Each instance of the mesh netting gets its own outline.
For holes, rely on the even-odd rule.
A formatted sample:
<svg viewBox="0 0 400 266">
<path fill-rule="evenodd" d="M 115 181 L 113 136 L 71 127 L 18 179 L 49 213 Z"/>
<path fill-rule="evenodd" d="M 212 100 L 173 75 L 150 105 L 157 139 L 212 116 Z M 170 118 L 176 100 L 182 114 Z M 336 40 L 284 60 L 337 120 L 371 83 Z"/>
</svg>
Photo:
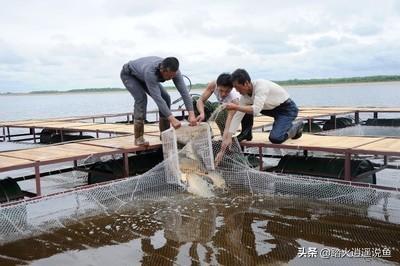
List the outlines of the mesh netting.
<svg viewBox="0 0 400 266">
<path fill-rule="evenodd" d="M 219 132 L 213 132 L 214 135 L 219 135 L 217 134 L 223 135 L 223 134 L 225 127 L 226 120 L 228 116 L 228 112 L 224 105 L 220 105 L 215 107 L 214 111 L 210 117 L 207 122 L 211 125 L 214 123 L 218 128 L 219 130 Z"/>
<path fill-rule="evenodd" d="M 200 163 L 204 170 L 214 170 L 214 158 L 212 150 L 211 137 L 211 133 L 209 125 L 207 123 L 203 123 L 194 128 L 185 125 L 176 130 L 172 128 L 162 132 L 162 141 L 164 157 L 165 159 L 175 156 L 174 161 L 174 165 L 170 167 L 178 171 L 180 163 L 178 152 L 178 145 L 182 147 L 184 146 L 184 152 L 180 153 L 187 155 L 191 159 Z M 172 174 L 177 176 L 179 174 Z"/>
<path fill-rule="evenodd" d="M 166 158 L 163 162 L 144 174 L 112 182 L 65 193 L 27 201 L 0 208 L 0 242 L 4 243 L 34 235 L 38 235 L 76 222 L 84 217 L 102 215 L 109 215 L 118 211 L 129 205 L 134 205 L 147 200 L 165 200 L 169 196 L 189 192 L 204 197 L 219 197 L 227 194 L 244 195 L 250 195 L 281 196 L 287 198 L 296 197 L 338 204 L 357 206 L 363 206 L 374 212 L 385 212 L 398 219 L 400 201 L 399 193 L 385 191 L 367 187 L 363 188 L 350 185 L 291 175 L 280 175 L 257 171 L 250 167 L 237 142 L 233 143 L 218 167 L 214 168 L 213 160 L 214 156 L 220 149 L 221 141 L 215 140 L 211 141 L 209 127 L 205 125 L 200 127 L 186 127 L 176 131 L 172 130 L 163 134 L 163 143 Z M 185 143 L 182 149 L 177 148 Z"/>
</svg>

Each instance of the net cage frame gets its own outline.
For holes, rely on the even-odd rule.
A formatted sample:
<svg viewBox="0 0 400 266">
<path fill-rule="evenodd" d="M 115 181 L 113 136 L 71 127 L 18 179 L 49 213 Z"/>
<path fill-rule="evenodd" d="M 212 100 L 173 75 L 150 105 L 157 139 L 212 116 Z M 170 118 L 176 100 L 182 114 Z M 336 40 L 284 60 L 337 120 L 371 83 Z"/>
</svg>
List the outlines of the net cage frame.
<svg viewBox="0 0 400 266">
<path fill-rule="evenodd" d="M 349 206 L 357 208 L 361 206 L 379 214 L 390 214 L 394 222 L 400 223 L 400 193 L 396 191 L 388 191 L 370 187 L 358 187 L 347 184 L 340 184 L 326 179 L 322 180 L 295 175 L 284 175 L 259 171 L 251 167 L 243 154 L 239 143 L 235 140 L 227 151 L 221 162 L 218 166 L 214 165 L 214 156 L 221 148 L 221 140 L 211 139 L 209 127 L 204 125 L 204 129 L 193 127 L 186 127 L 196 133 L 202 132 L 198 138 L 194 137 L 183 130 L 180 134 L 178 130 L 171 129 L 163 135 L 163 146 L 165 141 L 166 158 L 152 169 L 143 174 L 85 187 L 54 195 L 12 203 L 0 207 L 0 245 L 20 239 L 42 234 L 75 223 L 84 218 L 99 215 L 106 215 L 137 206 L 142 202 L 151 201 L 163 201 L 181 193 L 187 193 L 187 185 L 181 179 L 179 165 L 179 158 L 189 151 L 193 152 L 193 141 L 198 141 L 205 150 L 197 150 L 196 156 L 204 156 L 201 163 L 195 166 L 198 171 L 216 172 L 226 183 L 226 189 L 215 197 L 222 196 L 228 193 L 238 195 L 274 196 L 292 199 L 300 198 Z M 179 150 L 178 141 L 186 144 Z"/>
</svg>

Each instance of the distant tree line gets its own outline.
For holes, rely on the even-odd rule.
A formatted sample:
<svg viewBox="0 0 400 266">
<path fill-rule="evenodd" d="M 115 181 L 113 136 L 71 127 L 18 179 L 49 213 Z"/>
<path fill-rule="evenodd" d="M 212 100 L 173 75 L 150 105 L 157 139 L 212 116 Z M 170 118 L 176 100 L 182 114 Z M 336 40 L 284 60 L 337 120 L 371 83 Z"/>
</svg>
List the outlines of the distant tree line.
<svg viewBox="0 0 400 266">
<path fill-rule="evenodd" d="M 400 81 L 400 75 L 379 75 L 375 76 L 360 77 L 338 78 L 314 79 L 295 79 L 280 81 L 273 81 L 281 85 L 287 86 L 294 85 L 305 85 L 324 84 L 347 83 L 373 82 L 381 82 L 396 81 Z M 0 95 L 30 94 L 43 94 L 66 93 L 76 93 L 99 92 L 110 92 L 127 91 L 123 88 L 114 88 L 108 87 L 106 88 L 95 88 L 75 89 L 63 91 L 54 90 L 50 90 L 32 91 L 28 93 L 9 93 L 11 92 L 0 93 Z M 206 88 L 207 84 L 198 83 L 196 84 L 192 84 L 191 88 L 194 90 L 198 89 L 202 89 Z M 166 88 L 167 90 L 176 88 L 170 86 Z"/>
<path fill-rule="evenodd" d="M 76 89 L 68 90 L 64 91 L 52 90 L 34 91 L 30 92 L 30 94 L 35 94 L 52 93 L 77 93 L 96 92 L 101 92 L 120 91 L 125 91 L 125 89 L 119 88 L 113 88 L 107 87 L 109 88 L 94 88 Z"/>
<path fill-rule="evenodd" d="M 286 86 L 291 85 L 305 85 L 324 84 L 347 83 L 351 83 L 374 82 L 381 82 L 396 81 L 400 81 L 400 75 L 379 75 L 375 76 L 360 77 L 338 78 L 315 79 L 295 79 L 280 81 L 273 81 L 280 85 Z M 192 85 L 192 89 L 201 89 L 206 88 L 207 84 L 202 84 L 198 83 Z M 175 87 L 167 87 L 168 89 Z"/>
<path fill-rule="evenodd" d="M 379 82 L 396 81 L 400 81 L 400 75 L 379 75 L 375 76 L 360 77 L 338 78 L 316 79 L 296 79 L 281 81 L 274 81 L 277 83 L 281 85 L 302 85 L 323 84 L 346 83 L 350 83 L 373 82 Z"/>
</svg>

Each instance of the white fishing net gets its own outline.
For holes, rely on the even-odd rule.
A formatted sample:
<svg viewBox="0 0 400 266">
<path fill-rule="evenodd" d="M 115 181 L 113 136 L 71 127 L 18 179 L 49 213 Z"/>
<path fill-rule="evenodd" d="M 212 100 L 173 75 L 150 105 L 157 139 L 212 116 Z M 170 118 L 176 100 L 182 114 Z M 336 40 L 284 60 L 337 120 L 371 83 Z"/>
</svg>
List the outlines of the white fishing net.
<svg viewBox="0 0 400 266">
<path fill-rule="evenodd" d="M 186 124 L 176 130 L 171 128 L 162 132 L 162 142 L 164 159 L 168 159 L 169 165 L 166 166 L 167 175 L 170 182 L 175 182 L 176 180 L 187 181 L 185 177 L 182 176 L 180 165 L 187 170 L 185 167 L 190 166 L 201 168 L 203 172 L 214 170 L 214 158 L 212 150 L 211 137 L 211 133 L 210 128 L 207 123 L 203 123 L 195 127 L 191 127 Z M 183 148 L 180 154 L 178 152 L 178 145 Z"/>
</svg>

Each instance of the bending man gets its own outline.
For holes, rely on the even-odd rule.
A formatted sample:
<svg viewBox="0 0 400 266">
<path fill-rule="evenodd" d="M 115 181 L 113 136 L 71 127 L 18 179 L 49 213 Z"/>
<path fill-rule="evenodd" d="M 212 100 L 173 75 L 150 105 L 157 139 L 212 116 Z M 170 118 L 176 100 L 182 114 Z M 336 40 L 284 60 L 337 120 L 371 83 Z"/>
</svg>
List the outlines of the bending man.
<svg viewBox="0 0 400 266">
<path fill-rule="evenodd" d="M 240 100 L 240 104 L 232 103 L 225 104 L 227 109 L 236 111 L 233 117 L 226 125 L 221 149 L 216 158 L 216 163 L 220 162 L 226 150 L 232 143 L 232 136 L 239 126 L 240 122 L 246 113 L 248 114 L 257 115 L 260 113 L 264 115 L 274 117 L 274 122 L 268 139 L 273 143 L 279 144 L 290 138 L 295 139 L 300 138 L 302 134 L 302 129 L 303 125 L 301 121 L 293 123 L 296 118 L 298 113 L 298 109 L 295 103 L 289 98 L 289 94 L 282 87 L 275 83 L 267 80 L 261 80 L 252 81 L 246 70 L 242 69 L 237 69 L 232 73 L 231 77 L 233 85 L 242 96 Z"/>
<path fill-rule="evenodd" d="M 169 128 L 170 124 L 175 128 L 179 128 L 182 124 L 172 114 L 170 109 L 171 105 L 171 100 L 169 94 L 160 83 L 172 79 L 176 87 L 183 99 L 187 110 L 189 114 L 188 120 L 190 125 L 193 126 L 197 124 L 193 109 L 192 100 L 187 89 L 182 76 L 179 70 L 179 62 L 177 58 L 173 57 L 162 58 L 154 56 L 149 56 L 130 61 L 123 66 L 121 73 L 121 79 L 124 85 L 134 98 L 134 123 L 135 145 L 146 145 L 150 144 L 143 138 L 144 130 L 144 122 L 146 118 L 147 100 L 147 93 L 151 96 L 157 105 L 159 110 L 160 117 L 159 126 L 161 132 Z"/>
<path fill-rule="evenodd" d="M 223 73 L 218 76 L 217 80 L 210 82 L 200 97 L 197 101 L 196 105 L 198 113 L 197 120 L 199 122 L 206 120 L 204 105 L 211 95 L 214 94 L 220 104 L 230 103 L 234 103 L 238 104 L 241 96 L 233 87 L 231 79 L 231 75 L 227 73 Z M 253 115 L 249 114 L 245 114 L 241 122 L 242 129 L 241 133 L 237 137 L 238 141 L 247 140 L 252 140 Z M 216 119 L 216 122 L 222 134 L 223 134 L 225 126 L 227 120 L 231 121 L 234 112 L 230 111 L 227 115 L 227 111 L 224 109 L 220 113 Z M 221 120 L 219 116 L 222 116 Z"/>
</svg>

